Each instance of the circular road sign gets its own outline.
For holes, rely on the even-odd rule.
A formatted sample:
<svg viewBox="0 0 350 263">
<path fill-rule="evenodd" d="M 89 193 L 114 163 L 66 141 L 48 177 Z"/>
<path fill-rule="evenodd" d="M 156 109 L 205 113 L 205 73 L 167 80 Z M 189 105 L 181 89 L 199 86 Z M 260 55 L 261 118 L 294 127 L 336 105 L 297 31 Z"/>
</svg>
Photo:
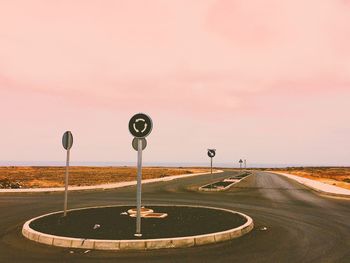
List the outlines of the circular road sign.
<svg viewBox="0 0 350 263">
<path fill-rule="evenodd" d="M 216 152 L 215 151 L 214 149 L 209 149 L 208 152 L 208 156 L 211 158 L 215 157 Z"/>
<path fill-rule="evenodd" d="M 147 142 L 145 138 L 134 138 L 132 142 L 132 146 L 135 151 L 138 151 L 138 140 L 141 140 L 142 144 L 142 149 L 143 151 L 146 147 L 147 146 Z"/>
<path fill-rule="evenodd" d="M 70 131 L 66 131 L 63 136 L 62 139 L 62 143 L 63 147 L 67 150 L 71 149 L 71 148 L 73 144 L 73 137 L 71 132 Z"/>
<path fill-rule="evenodd" d="M 153 124 L 151 119 L 148 115 L 141 113 L 137 113 L 139 114 L 136 114 L 130 119 L 129 124 L 129 130 L 132 135 L 137 138 L 142 138 L 146 137 L 151 133 L 153 126 Z"/>
</svg>

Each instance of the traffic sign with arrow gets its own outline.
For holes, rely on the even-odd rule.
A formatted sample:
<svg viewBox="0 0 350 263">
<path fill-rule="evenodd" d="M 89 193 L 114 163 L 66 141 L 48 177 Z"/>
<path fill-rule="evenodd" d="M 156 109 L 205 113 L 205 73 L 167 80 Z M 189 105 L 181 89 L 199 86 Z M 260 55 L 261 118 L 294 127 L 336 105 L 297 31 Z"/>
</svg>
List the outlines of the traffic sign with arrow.
<svg viewBox="0 0 350 263">
<path fill-rule="evenodd" d="M 211 158 L 215 157 L 216 153 L 216 149 L 208 149 L 208 156 Z"/>
<path fill-rule="evenodd" d="M 153 124 L 151 118 L 147 115 L 143 113 L 138 113 L 131 118 L 129 122 L 129 130 L 131 134 L 135 137 L 132 142 L 133 148 L 138 152 L 137 165 L 137 181 L 136 204 L 137 208 L 136 219 L 136 233 L 134 234 L 137 238 L 142 236 L 141 231 L 141 201 L 142 179 L 142 151 L 147 147 L 147 142 L 145 138 L 150 134 L 153 128 Z"/>
<path fill-rule="evenodd" d="M 136 114 L 130 119 L 129 124 L 129 130 L 132 135 L 137 138 L 142 138 L 146 137 L 151 133 L 153 126 L 153 124 L 151 118 L 147 115 L 143 113 L 139 113 L 137 114 Z"/>
</svg>

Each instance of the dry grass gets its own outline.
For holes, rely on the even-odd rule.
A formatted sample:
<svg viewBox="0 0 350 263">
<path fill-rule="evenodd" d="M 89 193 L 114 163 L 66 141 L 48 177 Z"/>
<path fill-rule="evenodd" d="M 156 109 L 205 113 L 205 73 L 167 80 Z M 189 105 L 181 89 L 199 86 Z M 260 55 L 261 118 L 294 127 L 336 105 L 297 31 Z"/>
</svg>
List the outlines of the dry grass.
<svg viewBox="0 0 350 263">
<path fill-rule="evenodd" d="M 296 168 L 276 169 L 271 169 L 273 170 L 300 176 L 307 178 L 312 179 L 323 182 L 329 184 L 338 186 L 343 188 L 350 189 L 350 167 L 294 167 Z"/>
<path fill-rule="evenodd" d="M 8 179 L 12 182 L 19 182 L 23 188 L 50 187 L 64 187 L 65 167 L 16 167 L 12 166 L 10 167 L 0 167 L 0 180 Z M 69 185 L 74 186 L 85 186 L 130 181 L 136 180 L 136 175 L 137 171 L 136 168 L 128 167 L 70 167 L 69 181 Z M 152 168 L 143 168 L 143 179 L 159 178 L 167 176 L 204 172 L 208 171 L 207 169 L 195 168 L 160 168 L 156 167 Z"/>
</svg>

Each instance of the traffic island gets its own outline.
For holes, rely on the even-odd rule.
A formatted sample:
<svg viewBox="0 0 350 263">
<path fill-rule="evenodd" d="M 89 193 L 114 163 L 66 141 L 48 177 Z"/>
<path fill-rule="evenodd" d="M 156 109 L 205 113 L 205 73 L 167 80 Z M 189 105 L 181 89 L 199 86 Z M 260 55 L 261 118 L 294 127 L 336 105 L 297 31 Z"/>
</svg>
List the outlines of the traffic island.
<svg viewBox="0 0 350 263">
<path fill-rule="evenodd" d="M 238 183 L 244 179 L 251 175 L 251 173 L 249 172 L 244 172 L 244 173 L 227 178 L 221 181 L 216 182 L 212 183 L 199 187 L 199 190 L 202 191 L 214 191 L 214 192 L 227 190 L 228 189 L 234 185 Z"/>
<path fill-rule="evenodd" d="M 241 213 L 225 209 L 199 206 L 165 206 L 157 205 L 146 207 L 156 213 L 168 214 L 166 217 L 142 217 L 142 237 L 135 237 L 136 218 L 129 215 L 128 211 L 134 207 L 128 206 L 119 206 L 99 207 L 69 210 L 67 216 L 63 218 L 63 212 L 58 212 L 45 215 L 29 220 L 24 224 L 22 232 L 25 237 L 33 241 L 54 246 L 73 248 L 108 250 L 138 250 L 189 247 L 215 243 L 237 238 L 253 230 L 253 220 L 248 216 Z"/>
</svg>

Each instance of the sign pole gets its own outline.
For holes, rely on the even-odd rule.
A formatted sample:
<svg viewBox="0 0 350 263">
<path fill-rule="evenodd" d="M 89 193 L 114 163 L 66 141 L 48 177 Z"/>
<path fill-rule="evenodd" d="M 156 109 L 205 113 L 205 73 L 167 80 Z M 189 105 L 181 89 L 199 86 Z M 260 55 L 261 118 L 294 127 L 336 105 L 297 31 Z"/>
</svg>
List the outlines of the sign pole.
<svg viewBox="0 0 350 263">
<path fill-rule="evenodd" d="M 211 159 L 211 178 L 213 182 L 213 175 L 212 171 L 213 163 L 213 157 L 209 158 Z"/>
<path fill-rule="evenodd" d="M 141 231 L 141 194 L 142 186 L 141 182 L 142 178 L 142 140 L 140 139 L 138 139 L 138 158 L 137 165 L 138 169 L 137 176 L 137 211 L 136 228 L 136 232 L 135 236 L 140 237 L 142 236 Z"/>
<path fill-rule="evenodd" d="M 70 154 L 70 150 L 73 144 L 73 137 L 71 132 L 69 131 L 68 131 L 64 133 L 62 140 L 63 147 L 65 148 L 67 152 L 66 159 L 66 163 L 65 180 L 65 184 L 64 203 L 64 212 L 63 216 L 65 217 L 67 214 L 68 193 L 68 188 L 69 170 Z"/>
<path fill-rule="evenodd" d="M 65 187 L 64 204 L 64 216 L 68 215 L 67 214 L 67 210 L 68 194 L 68 186 L 69 170 L 70 153 L 70 149 L 67 150 L 66 164 L 65 181 Z"/>
<path fill-rule="evenodd" d="M 147 142 L 145 138 L 152 132 L 153 124 L 151 118 L 147 115 L 143 113 L 136 114 L 130 119 L 128 127 L 130 132 L 134 137 L 132 144 L 133 148 L 138 151 L 137 168 L 137 178 L 136 201 L 137 208 L 136 219 L 136 233 L 133 235 L 137 237 L 142 237 L 141 230 L 141 201 L 142 179 L 142 151 L 146 148 Z"/>
<path fill-rule="evenodd" d="M 240 170 L 242 170 L 242 164 L 243 162 L 241 158 L 239 161 L 240 166 Z"/>
<path fill-rule="evenodd" d="M 213 158 L 215 155 L 215 151 L 217 150 L 213 149 L 208 149 L 208 153 L 207 153 L 210 158 L 211 162 L 210 163 L 211 171 L 210 169 L 211 173 L 211 181 L 213 181 L 214 180 L 213 175 Z M 213 187 L 213 184 L 210 185 Z"/>
</svg>

